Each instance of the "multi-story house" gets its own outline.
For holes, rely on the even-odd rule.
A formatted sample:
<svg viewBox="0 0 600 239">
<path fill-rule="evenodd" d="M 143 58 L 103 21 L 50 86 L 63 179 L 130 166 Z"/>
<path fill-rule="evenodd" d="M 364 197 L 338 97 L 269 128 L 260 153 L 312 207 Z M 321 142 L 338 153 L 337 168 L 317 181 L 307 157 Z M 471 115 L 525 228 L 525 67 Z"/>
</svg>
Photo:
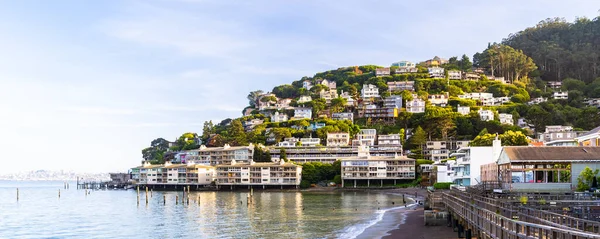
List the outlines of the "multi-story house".
<svg viewBox="0 0 600 239">
<path fill-rule="evenodd" d="M 464 72 L 463 77 L 463 79 L 468 80 L 479 80 L 481 79 L 481 75 L 478 73 L 476 73 Z"/>
<path fill-rule="evenodd" d="M 490 121 L 494 120 L 494 112 L 491 110 L 483 110 L 481 107 L 478 111 L 479 116 L 481 121 Z"/>
<path fill-rule="evenodd" d="M 246 131 L 253 129 L 254 127 L 263 123 L 264 123 L 264 120 L 260 119 L 251 119 L 253 120 L 248 120 L 243 122 L 243 127 L 244 127 Z"/>
<path fill-rule="evenodd" d="M 230 186 L 233 190 L 233 186 L 250 186 L 255 185 L 264 187 L 275 186 L 279 187 L 288 186 L 298 187 L 301 181 L 302 166 L 291 163 L 287 163 L 280 159 L 279 162 L 269 163 L 257 163 L 253 161 L 246 163 L 239 163 L 233 160 L 230 164 L 224 165 L 218 165 L 216 168 L 216 183 L 218 187 Z"/>
<path fill-rule="evenodd" d="M 387 82 L 388 88 L 389 91 L 391 92 L 404 91 L 402 90 L 414 91 L 414 81 L 390 81 L 392 82 Z"/>
<path fill-rule="evenodd" d="M 457 112 L 461 114 L 462 115 L 469 115 L 470 113 L 470 107 L 468 106 L 464 106 L 458 105 L 457 108 Z"/>
<path fill-rule="evenodd" d="M 431 67 L 427 69 L 431 78 L 445 78 L 445 75 L 444 68 L 438 67 Z"/>
<path fill-rule="evenodd" d="M 392 108 L 401 109 L 402 107 L 402 96 L 398 95 L 393 95 L 383 99 L 384 107 L 387 108 Z"/>
<path fill-rule="evenodd" d="M 322 98 L 325 99 L 327 104 L 330 104 L 332 99 L 339 97 L 336 89 L 332 89 L 328 90 L 322 89 L 319 94 L 321 99 Z"/>
<path fill-rule="evenodd" d="M 413 98 L 413 99 L 409 101 L 406 101 L 406 111 L 412 113 L 424 113 L 425 111 L 425 101 L 421 100 L 420 98 L 414 97 Z"/>
<path fill-rule="evenodd" d="M 568 99 L 568 92 L 564 92 L 560 91 L 558 92 L 554 92 L 553 94 L 553 98 L 556 99 Z"/>
<path fill-rule="evenodd" d="M 552 126 L 546 126 L 545 132 L 539 135 L 539 140 L 544 143 L 545 146 L 575 146 L 579 145 L 576 139 L 581 135 L 584 135 L 588 132 L 582 131 L 573 131 L 573 126 L 550 125 Z"/>
<path fill-rule="evenodd" d="M 248 162 L 252 160 L 254 149 L 254 145 L 250 144 L 249 146 L 231 146 L 227 144 L 223 147 L 206 147 L 202 144 L 198 152 L 199 160 L 205 162 L 210 162 L 210 165 L 228 164 L 233 160 L 240 162 Z"/>
<path fill-rule="evenodd" d="M 388 145 L 397 146 L 401 146 L 401 138 L 399 134 L 389 134 L 385 135 L 379 135 L 377 141 L 377 145 L 381 146 Z"/>
<path fill-rule="evenodd" d="M 493 140 L 493 146 L 475 147 L 462 147 L 454 153 L 450 154 L 451 157 L 456 157 L 456 159 L 451 165 L 450 182 L 462 186 L 473 186 L 482 182 L 481 170 L 481 166 L 484 165 L 496 162 L 502 149 L 500 140 Z"/>
<path fill-rule="evenodd" d="M 336 82 L 332 80 L 330 81 L 325 79 L 320 82 L 320 84 L 321 84 L 328 87 L 330 89 L 336 89 Z"/>
<path fill-rule="evenodd" d="M 386 107 L 380 108 L 375 105 L 366 105 L 365 109 L 364 110 L 364 117 L 369 118 L 375 118 L 391 120 L 392 119 L 398 117 L 398 108 L 390 108 Z"/>
<path fill-rule="evenodd" d="M 582 102 L 588 106 L 598 108 L 600 108 L 600 98 L 589 98 L 591 99 L 586 99 Z"/>
<path fill-rule="evenodd" d="M 348 146 L 350 142 L 350 137 L 349 133 L 346 133 L 341 132 L 337 133 L 327 133 L 327 146 L 331 147 L 332 146 Z"/>
<path fill-rule="evenodd" d="M 501 124 L 513 125 L 514 124 L 513 115 L 511 114 L 504 113 L 500 113 L 499 116 L 499 120 Z"/>
<path fill-rule="evenodd" d="M 300 96 L 297 102 L 300 103 L 304 103 L 312 101 L 312 100 L 311 96 Z"/>
<path fill-rule="evenodd" d="M 303 88 L 305 88 L 308 92 L 312 87 L 312 82 L 309 80 L 304 80 L 303 83 Z"/>
<path fill-rule="evenodd" d="M 461 71 L 453 70 L 449 70 L 448 73 L 448 79 L 453 80 L 458 80 L 462 79 L 462 73 Z"/>
<path fill-rule="evenodd" d="M 174 164 L 170 162 L 160 165 L 152 165 L 148 162 L 145 162 L 142 166 L 138 167 L 132 168 L 132 178 L 137 185 L 147 185 L 151 187 L 160 185 L 165 187 L 169 186 L 169 188 L 179 185 L 190 186 L 192 185 L 197 186 L 208 186 L 214 181 L 215 173 L 215 168 L 211 166 L 201 165 L 191 163 L 185 164 Z"/>
<path fill-rule="evenodd" d="M 311 147 L 318 146 L 320 143 L 320 139 L 318 138 L 300 138 L 300 140 L 299 141 L 301 146 Z"/>
<path fill-rule="evenodd" d="M 353 146 L 364 145 L 368 146 L 372 146 L 375 145 L 376 140 L 377 136 L 376 129 L 361 129 L 359 133 L 356 136 L 356 140 L 353 140 Z"/>
<path fill-rule="evenodd" d="M 370 84 L 364 84 L 362 89 L 361 90 L 361 96 L 363 99 L 372 98 L 376 98 L 380 97 L 379 92 L 379 90 L 377 86 Z"/>
<path fill-rule="evenodd" d="M 356 103 L 352 95 L 351 95 L 347 92 L 342 91 L 340 97 L 346 99 L 346 106 L 355 106 Z"/>
<path fill-rule="evenodd" d="M 353 120 L 354 114 L 351 112 L 344 112 L 340 113 L 332 113 L 332 119 L 335 120 L 348 120 L 352 122 L 353 122 Z"/>
<path fill-rule="evenodd" d="M 394 73 L 397 74 L 402 74 L 413 73 L 417 73 L 418 71 L 419 70 L 415 67 L 400 67 L 396 69 L 395 69 Z"/>
<path fill-rule="evenodd" d="M 294 119 L 312 119 L 312 108 L 308 107 L 296 107 L 294 110 Z"/>
<path fill-rule="evenodd" d="M 390 68 L 377 68 L 375 71 L 375 75 L 378 76 L 389 76 L 390 74 Z"/>
<path fill-rule="evenodd" d="M 373 181 L 373 186 L 383 186 L 384 182 L 386 184 L 396 183 L 396 180 L 411 180 L 416 178 L 415 170 L 416 164 L 415 160 L 404 156 L 374 156 L 361 152 L 357 157 L 341 158 L 342 187 L 348 184 L 356 186 L 357 184 L 357 180 L 366 180 L 369 188 L 371 185 L 371 181 Z"/>
<path fill-rule="evenodd" d="M 275 112 L 275 113 L 271 115 L 271 122 L 283 122 L 288 121 L 288 117 L 287 114 L 282 113 L 280 114 L 279 112 Z"/>
<path fill-rule="evenodd" d="M 444 107 L 447 105 L 449 97 L 449 94 L 447 93 L 443 93 L 445 94 L 434 94 L 428 95 L 428 100 L 432 105 Z"/>
<path fill-rule="evenodd" d="M 423 149 L 424 158 L 426 159 L 435 161 L 436 163 L 440 163 L 441 160 L 445 160 L 449 158 L 449 155 L 459 149 L 459 148 L 468 146 L 470 141 L 452 140 L 447 140 L 443 141 L 427 141 L 425 146 Z"/>
</svg>

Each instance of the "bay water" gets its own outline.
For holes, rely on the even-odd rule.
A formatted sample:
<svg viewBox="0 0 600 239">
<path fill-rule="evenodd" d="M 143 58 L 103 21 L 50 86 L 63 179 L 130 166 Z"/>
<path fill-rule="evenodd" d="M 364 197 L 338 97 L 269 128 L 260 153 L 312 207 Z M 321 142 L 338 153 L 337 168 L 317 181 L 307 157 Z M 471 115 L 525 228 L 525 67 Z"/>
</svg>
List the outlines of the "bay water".
<svg viewBox="0 0 600 239">
<path fill-rule="evenodd" d="M 36 182 L 16 181 L 0 181 L 0 238 L 358 238 L 373 238 L 385 235 L 386 228 L 376 229 L 378 225 L 398 226 L 395 222 L 382 222 L 386 211 L 392 212 L 402 208 L 402 195 L 377 192 L 344 192 L 332 191 L 320 192 L 298 191 L 268 191 L 254 190 L 253 205 L 247 206 L 247 191 L 190 192 L 190 204 L 180 202 L 183 192 L 153 192 L 147 205 L 145 201 L 145 192 L 140 190 L 139 206 L 136 190 L 95 190 L 86 195 L 84 190 L 77 190 L 74 182 L 70 183 L 70 189 L 65 190 L 62 182 L 40 181 Z M 16 197 L 16 188 L 19 188 L 19 201 Z M 365 231 L 374 235 L 364 235 Z M 165 195 L 166 203 L 162 200 Z M 178 196 L 179 203 L 175 204 Z"/>
</svg>

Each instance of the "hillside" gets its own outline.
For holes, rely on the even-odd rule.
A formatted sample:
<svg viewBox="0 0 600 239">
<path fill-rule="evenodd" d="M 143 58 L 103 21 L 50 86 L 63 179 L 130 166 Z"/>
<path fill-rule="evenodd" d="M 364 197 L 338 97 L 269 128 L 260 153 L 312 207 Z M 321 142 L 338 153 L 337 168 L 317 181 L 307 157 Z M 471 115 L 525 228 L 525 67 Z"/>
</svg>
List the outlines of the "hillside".
<svg viewBox="0 0 600 239">
<path fill-rule="evenodd" d="M 318 73 L 310 77 L 305 76 L 294 82 L 274 87 L 270 92 L 254 91 L 248 94 L 249 106 L 243 109 L 243 116 L 235 119 L 226 119 L 218 123 L 205 122 L 202 133 L 193 140 L 211 146 L 259 144 L 274 145 L 288 137 L 307 137 L 320 138 L 324 143 L 328 132 L 347 132 L 352 137 L 364 128 L 377 129 L 377 134 L 390 134 L 413 135 L 408 142 L 402 142 L 406 149 L 411 149 L 423 144 L 426 139 L 453 139 L 472 140 L 479 134 L 501 134 L 512 131 L 534 136 L 535 132 L 542 132 L 547 125 L 571 125 L 577 130 L 589 130 L 600 124 L 597 101 L 587 98 L 600 97 L 600 79 L 598 73 L 599 20 L 578 19 L 575 23 L 567 23 L 561 20 L 546 20 L 534 27 L 511 35 L 501 43 L 492 43 L 483 51 L 474 55 L 473 61 L 466 55 L 445 59 L 437 57 L 420 62 L 400 61 L 387 66 L 366 65 L 345 67 Z M 148 150 L 155 148 L 154 143 L 152 147 L 145 149 L 145 159 L 161 159 L 153 151 L 164 152 L 164 150 Z M 173 150 L 194 148 L 198 146 L 189 143 L 181 144 L 171 144 Z M 523 144 L 524 139 L 516 139 L 505 144 Z M 184 135 L 178 141 L 191 142 Z"/>
</svg>

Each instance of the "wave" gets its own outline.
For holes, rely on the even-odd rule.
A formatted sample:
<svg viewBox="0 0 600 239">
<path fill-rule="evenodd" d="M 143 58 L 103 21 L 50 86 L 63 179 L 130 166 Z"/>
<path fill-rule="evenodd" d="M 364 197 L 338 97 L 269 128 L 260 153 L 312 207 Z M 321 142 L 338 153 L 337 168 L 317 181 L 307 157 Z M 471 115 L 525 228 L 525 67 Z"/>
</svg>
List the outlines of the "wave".
<svg viewBox="0 0 600 239">
<path fill-rule="evenodd" d="M 415 206 L 417 205 L 416 201 L 415 203 L 409 204 L 405 206 L 402 206 L 385 209 L 380 210 L 376 210 L 374 218 L 365 222 L 350 226 L 343 230 L 339 237 L 339 238 L 350 239 L 354 239 L 360 235 L 366 230 L 371 227 L 376 225 L 383 220 L 385 213 L 395 210 L 403 209 Z M 405 217 L 403 217 L 401 223 L 402 224 L 404 223 Z"/>
</svg>

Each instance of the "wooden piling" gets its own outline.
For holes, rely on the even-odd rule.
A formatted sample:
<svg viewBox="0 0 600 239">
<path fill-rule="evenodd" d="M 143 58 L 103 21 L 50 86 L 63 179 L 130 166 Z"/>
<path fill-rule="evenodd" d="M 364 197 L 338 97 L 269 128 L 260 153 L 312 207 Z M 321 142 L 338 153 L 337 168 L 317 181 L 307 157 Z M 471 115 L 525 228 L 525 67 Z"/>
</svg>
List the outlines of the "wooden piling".
<svg viewBox="0 0 600 239">
<path fill-rule="evenodd" d="M 150 198 L 152 198 L 153 194 L 153 189 L 150 189 Z"/>
<path fill-rule="evenodd" d="M 175 202 L 176 200 L 176 205 L 177 205 L 179 201 L 179 197 L 180 196 L 176 195 L 176 199 Z"/>
<path fill-rule="evenodd" d="M 19 201 L 19 188 L 16 188 L 16 200 Z"/>
<path fill-rule="evenodd" d="M 60 189 L 58 189 L 58 197 L 60 200 L 61 194 Z"/>
<path fill-rule="evenodd" d="M 167 195 L 163 194 L 163 205 L 166 205 L 166 196 Z"/>
<path fill-rule="evenodd" d="M 187 203 L 189 206 L 190 202 L 190 198 L 188 193 L 187 199 Z"/>
<path fill-rule="evenodd" d="M 200 196 L 198 193 L 197 198 L 196 200 L 198 205 L 200 205 Z"/>
</svg>

